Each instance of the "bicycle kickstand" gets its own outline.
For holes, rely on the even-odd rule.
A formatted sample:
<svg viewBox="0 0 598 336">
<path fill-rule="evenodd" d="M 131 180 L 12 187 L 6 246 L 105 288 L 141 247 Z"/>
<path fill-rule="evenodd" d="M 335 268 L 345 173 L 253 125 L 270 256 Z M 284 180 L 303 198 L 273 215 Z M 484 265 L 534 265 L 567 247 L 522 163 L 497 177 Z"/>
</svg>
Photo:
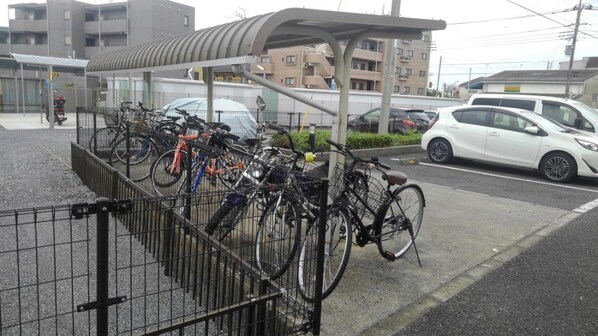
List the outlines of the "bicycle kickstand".
<svg viewBox="0 0 598 336">
<path fill-rule="evenodd" d="M 421 261 L 418 252 L 417 247 L 415 242 L 415 238 L 413 233 L 413 229 L 410 225 L 409 228 L 408 228 L 412 242 L 415 253 L 420 267 L 422 267 Z"/>
</svg>

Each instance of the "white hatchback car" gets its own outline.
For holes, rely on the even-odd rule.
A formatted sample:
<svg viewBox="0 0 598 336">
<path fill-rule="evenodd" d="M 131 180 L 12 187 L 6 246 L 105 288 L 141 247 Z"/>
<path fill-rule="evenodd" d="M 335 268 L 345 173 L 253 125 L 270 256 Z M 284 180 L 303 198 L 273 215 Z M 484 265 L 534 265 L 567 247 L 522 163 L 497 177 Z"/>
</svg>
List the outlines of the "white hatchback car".
<svg viewBox="0 0 598 336">
<path fill-rule="evenodd" d="M 439 109 L 438 114 L 431 122 L 428 131 L 422 135 L 421 147 L 426 150 L 431 161 L 435 163 L 447 163 L 454 157 L 458 157 L 539 170 L 546 179 L 555 182 L 568 182 L 576 176 L 598 177 L 598 144 L 595 137 L 590 137 L 558 124 L 539 114 L 529 111 L 505 107 L 483 106 L 470 106 L 469 105 Z"/>
</svg>

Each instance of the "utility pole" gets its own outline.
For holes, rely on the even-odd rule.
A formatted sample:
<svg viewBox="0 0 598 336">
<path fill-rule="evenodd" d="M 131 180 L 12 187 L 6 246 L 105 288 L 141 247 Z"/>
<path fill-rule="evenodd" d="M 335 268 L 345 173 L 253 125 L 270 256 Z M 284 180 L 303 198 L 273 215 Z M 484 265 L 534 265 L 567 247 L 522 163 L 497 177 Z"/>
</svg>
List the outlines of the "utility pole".
<svg viewBox="0 0 598 336">
<path fill-rule="evenodd" d="M 440 81 L 440 75 L 442 63 L 442 56 L 440 56 L 439 68 L 438 70 L 437 83 L 436 88 L 437 86 L 437 93 L 443 91 L 440 91 L 439 83 Z M 442 92 L 441 94 L 441 98 L 443 96 Z"/>
<path fill-rule="evenodd" d="M 391 96 L 393 91 L 395 78 L 395 57 L 396 53 L 395 40 L 387 39 L 385 47 L 385 52 L 384 77 L 381 108 L 378 133 L 381 134 L 387 134 L 388 132 Z M 392 0 L 391 16 L 399 17 L 400 5 L 400 0 Z"/>
<path fill-rule="evenodd" d="M 582 0 L 579 0 L 579 3 L 577 7 L 577 13 L 576 20 L 573 37 L 571 52 L 569 63 L 566 80 L 565 91 L 565 97 L 569 99 L 570 91 L 570 81 L 574 58 L 578 29 L 580 24 L 580 20 L 581 12 L 584 6 L 582 6 Z"/>
</svg>

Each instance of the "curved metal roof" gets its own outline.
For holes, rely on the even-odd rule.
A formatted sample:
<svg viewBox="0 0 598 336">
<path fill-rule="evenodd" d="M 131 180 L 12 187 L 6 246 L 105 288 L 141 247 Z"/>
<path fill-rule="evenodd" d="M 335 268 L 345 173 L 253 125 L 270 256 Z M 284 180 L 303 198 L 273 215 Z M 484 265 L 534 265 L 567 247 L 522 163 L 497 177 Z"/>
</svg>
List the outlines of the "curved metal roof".
<svg viewBox="0 0 598 336">
<path fill-rule="evenodd" d="M 251 63 L 255 56 L 262 55 L 267 49 L 295 46 L 322 42 L 322 37 L 317 34 L 318 30 L 331 35 L 337 40 L 346 40 L 366 31 L 370 37 L 386 37 L 390 34 L 396 34 L 398 39 L 403 34 L 412 35 L 427 31 L 444 29 L 447 25 L 444 21 L 373 15 L 328 11 L 299 8 L 291 8 L 277 12 L 266 14 L 147 43 L 96 55 L 91 58 L 85 69 L 89 72 L 105 72 L 127 70 L 143 71 L 179 68 L 194 66 L 212 66 Z"/>
</svg>

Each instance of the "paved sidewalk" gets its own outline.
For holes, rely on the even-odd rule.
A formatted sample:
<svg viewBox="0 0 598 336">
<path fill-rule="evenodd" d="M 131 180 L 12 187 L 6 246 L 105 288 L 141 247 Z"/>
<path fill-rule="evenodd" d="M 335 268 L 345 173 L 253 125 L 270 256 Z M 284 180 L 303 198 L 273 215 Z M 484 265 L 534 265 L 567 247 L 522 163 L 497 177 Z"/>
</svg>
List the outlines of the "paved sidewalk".
<svg viewBox="0 0 598 336">
<path fill-rule="evenodd" d="M 45 114 L 39 113 L 0 113 L 0 126 L 7 130 L 23 130 L 46 129 L 50 129 L 50 124 L 45 118 Z M 67 120 L 61 125 L 55 124 L 55 129 L 76 129 L 76 113 L 66 113 Z"/>
</svg>

